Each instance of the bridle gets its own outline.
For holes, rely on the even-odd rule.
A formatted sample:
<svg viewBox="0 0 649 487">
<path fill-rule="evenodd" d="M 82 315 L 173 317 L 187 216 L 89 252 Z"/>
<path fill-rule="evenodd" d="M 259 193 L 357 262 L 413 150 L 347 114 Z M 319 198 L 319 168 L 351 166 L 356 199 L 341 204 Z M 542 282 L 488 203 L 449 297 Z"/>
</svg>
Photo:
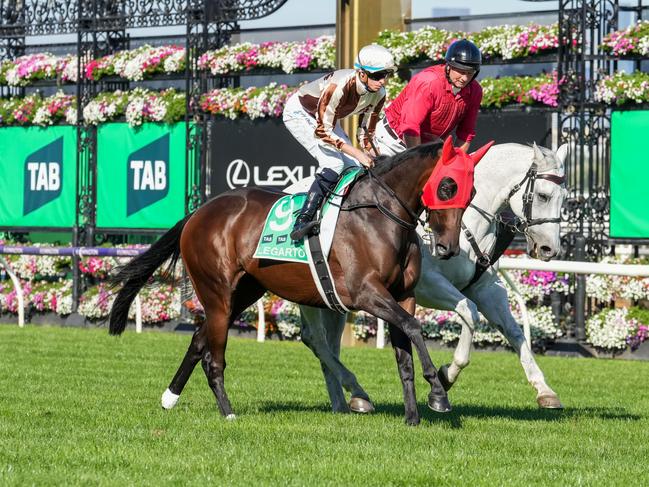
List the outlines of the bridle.
<svg viewBox="0 0 649 487">
<path fill-rule="evenodd" d="M 505 221 L 500 213 L 492 214 L 472 203 L 469 206 L 475 210 L 484 218 L 489 222 L 499 223 L 508 228 L 510 232 L 514 233 L 519 232 L 528 236 L 527 231 L 531 226 L 547 223 L 560 223 L 561 219 L 559 216 L 552 218 L 538 218 L 534 219 L 532 216 L 532 208 L 534 196 L 534 191 L 536 180 L 541 179 L 547 180 L 561 186 L 565 183 L 565 177 L 546 173 L 538 173 L 538 166 L 535 160 L 528 170 L 525 176 L 520 182 L 513 186 L 505 201 L 509 205 L 511 199 L 521 188 L 525 183 L 525 191 L 522 197 L 523 205 L 523 218 L 516 217 L 513 221 Z M 478 264 L 482 266 L 486 267 L 492 264 L 490 256 L 480 249 L 475 238 L 465 224 L 461 222 L 461 228 L 477 257 Z"/>
</svg>

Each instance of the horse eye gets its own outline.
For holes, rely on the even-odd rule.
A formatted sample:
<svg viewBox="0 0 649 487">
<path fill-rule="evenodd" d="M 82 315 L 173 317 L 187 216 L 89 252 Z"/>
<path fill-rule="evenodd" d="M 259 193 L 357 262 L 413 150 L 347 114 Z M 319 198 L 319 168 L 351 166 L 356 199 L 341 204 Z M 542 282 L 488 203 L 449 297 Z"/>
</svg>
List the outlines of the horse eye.
<svg viewBox="0 0 649 487">
<path fill-rule="evenodd" d="M 545 203 L 546 203 L 550 200 L 550 196 L 548 194 L 544 194 L 542 193 L 537 195 L 540 202 Z"/>
<path fill-rule="evenodd" d="M 444 177 L 440 182 L 437 191 L 437 195 L 438 199 L 442 201 L 446 201 L 452 198 L 456 195 L 458 190 L 457 183 L 452 178 L 448 177 Z"/>
</svg>

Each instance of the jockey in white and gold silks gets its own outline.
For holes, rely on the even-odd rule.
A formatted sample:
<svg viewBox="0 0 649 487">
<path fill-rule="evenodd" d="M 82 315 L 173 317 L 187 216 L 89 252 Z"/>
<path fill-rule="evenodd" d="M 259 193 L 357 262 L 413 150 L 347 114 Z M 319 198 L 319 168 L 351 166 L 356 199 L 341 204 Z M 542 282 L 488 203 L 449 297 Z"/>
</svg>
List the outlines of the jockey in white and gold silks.
<svg viewBox="0 0 649 487">
<path fill-rule="evenodd" d="M 306 201 L 296 221 L 291 238 L 297 241 L 308 235 L 315 225 L 312 220 L 327 191 L 333 189 L 342 171 L 349 166 L 371 166 L 373 155 L 371 149 L 376 126 L 385 98 L 384 86 L 387 79 L 396 69 L 391 53 L 381 46 L 373 44 L 361 49 L 357 57 L 354 69 L 343 69 L 328 74 L 303 86 L 287 100 L 283 115 L 284 123 L 291 133 L 309 153 L 317 159 L 319 166 L 314 182 L 309 190 Z M 358 135 L 362 149 L 355 148 L 340 126 L 340 120 L 355 114 L 360 115 Z"/>
</svg>

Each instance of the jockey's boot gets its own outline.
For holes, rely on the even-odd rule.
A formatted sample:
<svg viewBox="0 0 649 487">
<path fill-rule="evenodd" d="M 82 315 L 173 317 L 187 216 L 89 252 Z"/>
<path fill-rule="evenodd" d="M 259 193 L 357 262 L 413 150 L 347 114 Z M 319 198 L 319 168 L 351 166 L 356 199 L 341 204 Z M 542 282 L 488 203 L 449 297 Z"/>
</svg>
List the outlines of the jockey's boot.
<svg viewBox="0 0 649 487">
<path fill-rule="evenodd" d="M 296 219 L 293 229 L 290 236 L 293 241 L 298 241 L 310 234 L 318 227 L 320 221 L 313 221 L 315 215 L 323 201 L 326 194 L 333 190 L 339 179 L 340 175 L 331 169 L 326 168 L 315 175 L 315 179 L 309 190 L 306 200 Z"/>
<path fill-rule="evenodd" d="M 308 235 L 319 225 L 319 221 L 312 221 L 323 200 L 323 195 L 318 191 L 312 191 L 310 190 L 307 196 L 307 198 L 299 214 L 296 219 L 293 229 L 290 236 L 293 241 L 298 241 Z"/>
</svg>

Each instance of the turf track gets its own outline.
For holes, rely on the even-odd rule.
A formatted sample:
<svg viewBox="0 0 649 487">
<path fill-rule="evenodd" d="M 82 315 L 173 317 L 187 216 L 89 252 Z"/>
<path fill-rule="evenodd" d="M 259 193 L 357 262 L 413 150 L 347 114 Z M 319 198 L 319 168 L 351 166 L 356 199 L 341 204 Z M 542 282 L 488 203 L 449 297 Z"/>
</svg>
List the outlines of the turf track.
<svg viewBox="0 0 649 487">
<path fill-rule="evenodd" d="M 238 419 L 228 423 L 219 416 L 200 367 L 196 370 L 176 410 L 162 411 L 158 400 L 186 349 L 190 336 L 165 333 L 126 334 L 120 338 L 109 337 L 106 330 L 0 325 L 0 485 L 131 485 L 136 484 L 227 485 L 649 485 L 649 363 L 622 361 L 539 357 L 540 365 L 567 408 L 562 412 L 539 410 L 513 353 L 475 353 L 473 361 L 450 396 L 455 411 L 447 415 L 438 415 L 423 407 L 427 391 L 418 366 L 417 389 L 423 420 L 418 428 L 404 426 L 400 386 L 391 350 L 343 349 L 343 359 L 372 396 L 378 412 L 372 416 L 331 415 L 318 363 L 302 344 L 231 339 L 225 381 Z M 433 352 L 436 366 L 450 359 L 450 352 Z"/>
</svg>

